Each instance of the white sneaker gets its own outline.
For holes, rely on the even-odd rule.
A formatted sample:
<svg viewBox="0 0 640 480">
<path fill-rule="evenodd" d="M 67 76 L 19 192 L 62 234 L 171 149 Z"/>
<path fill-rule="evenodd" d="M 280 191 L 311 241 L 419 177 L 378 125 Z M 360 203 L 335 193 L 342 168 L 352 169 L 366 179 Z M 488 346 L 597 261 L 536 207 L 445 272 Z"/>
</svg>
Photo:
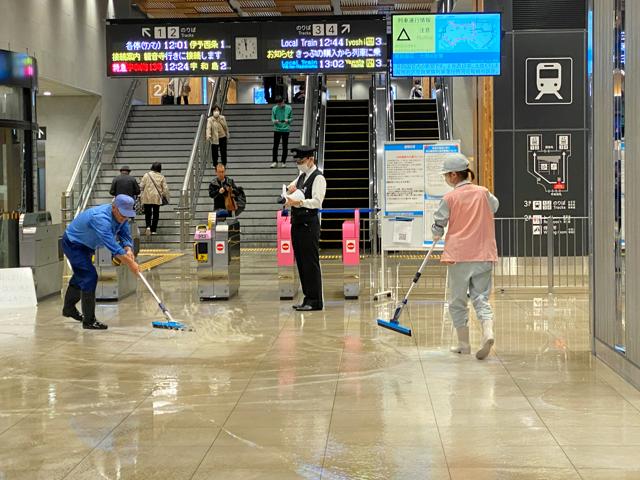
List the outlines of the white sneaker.
<svg viewBox="0 0 640 480">
<path fill-rule="evenodd" d="M 286 162 L 281 162 L 280 165 L 281 168 L 285 168 L 286 166 Z"/>
<path fill-rule="evenodd" d="M 278 163 L 277 162 L 273 162 L 270 166 L 270 168 L 276 168 L 278 167 Z"/>
<path fill-rule="evenodd" d="M 145 230 L 145 234 L 146 236 L 150 236 L 151 235 L 151 231 L 149 227 L 148 226 Z"/>
<path fill-rule="evenodd" d="M 456 328 L 457 335 L 458 339 L 458 345 L 451 347 L 450 351 L 453 353 L 462 354 L 470 354 L 469 331 L 468 325 L 464 327 Z"/>
<path fill-rule="evenodd" d="M 493 330 L 493 320 L 485 320 L 482 324 L 483 333 L 482 342 L 482 346 L 480 350 L 476 353 L 476 357 L 478 360 L 482 360 L 486 358 L 489 354 L 495 342 L 495 338 Z"/>
</svg>

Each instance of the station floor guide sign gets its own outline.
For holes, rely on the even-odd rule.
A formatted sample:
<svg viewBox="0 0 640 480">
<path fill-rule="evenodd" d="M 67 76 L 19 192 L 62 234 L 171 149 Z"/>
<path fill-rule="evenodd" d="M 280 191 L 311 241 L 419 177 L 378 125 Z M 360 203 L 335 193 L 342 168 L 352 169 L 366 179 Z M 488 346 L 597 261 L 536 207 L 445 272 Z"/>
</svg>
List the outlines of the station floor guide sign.
<svg viewBox="0 0 640 480">
<path fill-rule="evenodd" d="M 433 222 L 433 214 L 437 209 L 444 195 L 451 189 L 446 183 L 441 173 L 443 163 L 448 154 L 460 153 L 460 141 L 448 141 L 418 142 L 386 142 L 384 148 L 384 164 L 383 215 L 381 223 L 382 249 L 387 250 L 405 251 L 414 250 L 424 250 L 430 248 L 432 244 L 431 226 Z"/>
</svg>

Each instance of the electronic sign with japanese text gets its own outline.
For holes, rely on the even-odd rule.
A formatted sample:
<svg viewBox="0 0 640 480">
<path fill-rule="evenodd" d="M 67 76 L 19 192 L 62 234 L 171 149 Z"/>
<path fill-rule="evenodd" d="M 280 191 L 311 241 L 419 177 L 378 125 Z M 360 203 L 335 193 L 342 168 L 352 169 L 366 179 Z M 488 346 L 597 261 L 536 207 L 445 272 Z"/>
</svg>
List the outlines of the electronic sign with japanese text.
<svg viewBox="0 0 640 480">
<path fill-rule="evenodd" d="M 299 17 L 260 21 L 238 21 L 160 20 L 140 22 L 129 20 L 107 20 L 107 74 L 111 77 L 207 76 L 236 74 L 339 73 L 368 73 L 385 71 L 387 67 L 387 42 L 385 17 L 375 15 L 367 19 L 335 16 L 309 19 Z"/>
<path fill-rule="evenodd" d="M 497 13 L 458 13 L 454 14 L 410 14 L 392 15 L 392 76 L 397 77 L 428 76 L 493 76 L 501 74 L 501 15 Z"/>
</svg>

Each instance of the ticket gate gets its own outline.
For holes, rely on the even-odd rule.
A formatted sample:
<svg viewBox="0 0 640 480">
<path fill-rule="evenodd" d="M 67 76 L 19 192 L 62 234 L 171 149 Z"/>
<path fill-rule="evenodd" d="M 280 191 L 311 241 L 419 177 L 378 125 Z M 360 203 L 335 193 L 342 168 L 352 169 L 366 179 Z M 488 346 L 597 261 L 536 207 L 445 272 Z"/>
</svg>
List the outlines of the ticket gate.
<svg viewBox="0 0 640 480">
<path fill-rule="evenodd" d="M 360 254 L 359 250 L 360 242 L 360 209 L 354 209 L 354 220 L 348 220 L 343 222 L 342 227 L 342 253 L 343 275 L 343 289 L 345 299 L 358 299 L 360 291 Z"/>
<path fill-rule="evenodd" d="M 98 275 L 98 282 L 96 290 L 96 299 L 100 301 L 116 301 L 125 297 L 135 292 L 137 287 L 137 277 L 125 265 L 121 265 L 119 261 L 115 259 L 109 250 L 105 247 L 101 247 L 96 250 L 94 257 L 94 262 Z M 140 234 L 139 229 L 135 221 L 130 220 L 129 226 L 134 244 L 134 255 L 137 257 L 140 247 Z"/>
<path fill-rule="evenodd" d="M 291 224 L 289 215 L 283 215 L 283 211 L 277 211 L 277 256 L 278 274 L 279 296 L 280 300 L 286 300 L 293 299 L 297 293 L 299 288 L 299 283 L 295 261 L 291 237 Z"/>
<path fill-rule="evenodd" d="M 194 237 L 194 252 L 197 265 L 197 289 L 200 300 L 229 299 L 238 293 L 240 282 L 240 225 L 238 220 L 234 218 L 220 219 L 210 215 L 208 225 L 197 225 Z"/>
<path fill-rule="evenodd" d="M 21 267 L 32 267 L 36 293 L 38 299 L 60 292 L 62 288 L 63 262 L 63 254 L 61 246 L 61 240 L 63 229 L 61 224 L 52 224 L 51 212 L 22 213 L 19 222 L 19 258 Z"/>
</svg>

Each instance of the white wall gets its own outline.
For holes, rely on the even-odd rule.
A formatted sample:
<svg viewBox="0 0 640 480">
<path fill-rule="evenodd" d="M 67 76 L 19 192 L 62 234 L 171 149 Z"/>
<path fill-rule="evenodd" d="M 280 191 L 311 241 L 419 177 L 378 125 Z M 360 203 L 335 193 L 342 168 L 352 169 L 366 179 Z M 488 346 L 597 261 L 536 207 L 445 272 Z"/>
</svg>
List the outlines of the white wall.
<svg viewBox="0 0 640 480">
<path fill-rule="evenodd" d="M 72 173 L 67 169 L 69 162 L 76 161 L 88 136 L 82 137 L 82 128 L 89 120 L 89 105 L 101 99 L 101 109 L 102 131 L 112 130 L 131 80 L 121 79 L 110 79 L 106 78 L 105 19 L 112 12 L 130 12 L 130 0 L 0 0 L 0 48 L 21 52 L 26 52 L 37 59 L 39 76 L 92 94 L 98 98 L 56 97 L 46 99 L 38 96 L 38 123 L 48 126 L 47 175 L 47 189 L 48 207 L 54 214 L 59 208 L 59 199 L 51 203 L 49 199 L 59 197 L 63 176 Z M 144 100 L 146 93 L 142 87 L 137 94 Z"/>
<path fill-rule="evenodd" d="M 453 86 L 452 90 L 453 98 L 453 138 L 461 140 L 462 153 L 473 158 L 475 149 L 474 125 L 477 91 L 476 84 L 477 82 L 475 77 L 460 77 L 453 79 Z"/>
<path fill-rule="evenodd" d="M 100 112 L 100 99 L 96 96 L 70 96 L 66 97 L 42 97 L 39 102 L 39 125 L 47 126 L 46 155 L 46 208 L 51 212 L 54 222 L 60 222 L 60 195 L 66 188 L 77 161 L 79 155 L 89 136 L 93 121 Z"/>
</svg>

